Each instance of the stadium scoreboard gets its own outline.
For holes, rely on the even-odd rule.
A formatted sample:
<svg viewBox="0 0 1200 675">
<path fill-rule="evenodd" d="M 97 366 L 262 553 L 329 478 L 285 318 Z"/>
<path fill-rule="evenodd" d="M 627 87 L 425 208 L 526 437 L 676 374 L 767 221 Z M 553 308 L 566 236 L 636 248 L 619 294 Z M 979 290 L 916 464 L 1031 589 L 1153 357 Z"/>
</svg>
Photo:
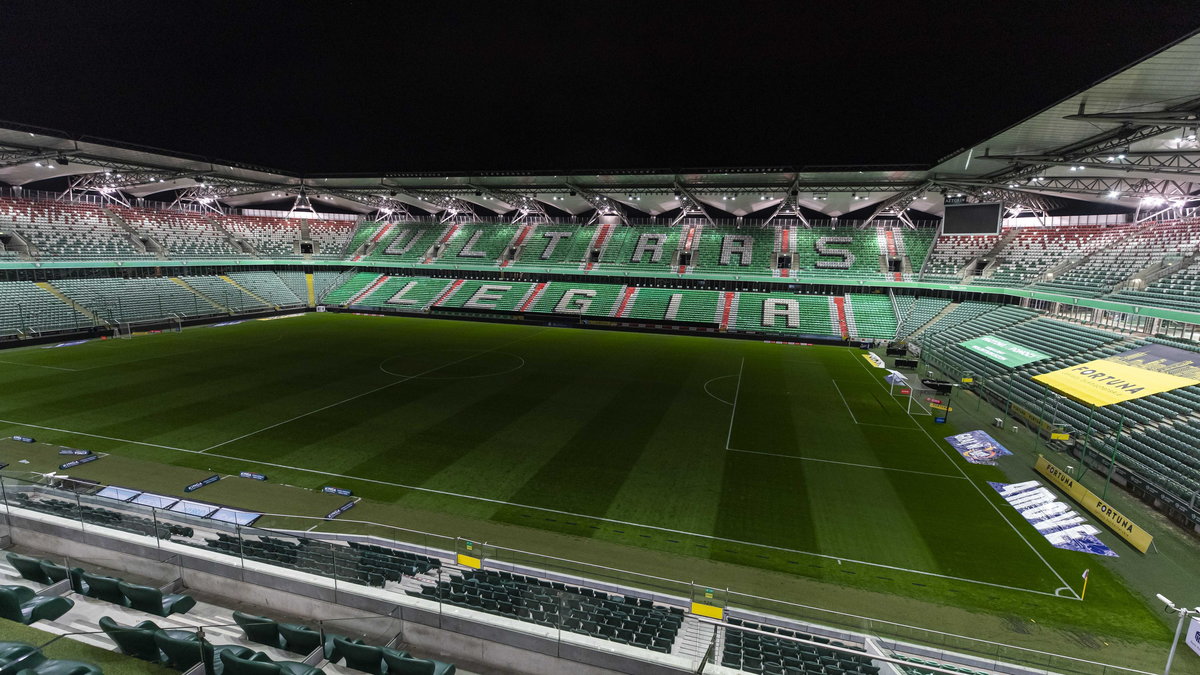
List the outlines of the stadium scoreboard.
<svg viewBox="0 0 1200 675">
<path fill-rule="evenodd" d="M 953 235 L 994 235 L 999 233 L 1001 225 L 1001 204 L 997 202 L 977 204 L 951 204 L 947 201 L 943 222 L 942 233 Z"/>
</svg>

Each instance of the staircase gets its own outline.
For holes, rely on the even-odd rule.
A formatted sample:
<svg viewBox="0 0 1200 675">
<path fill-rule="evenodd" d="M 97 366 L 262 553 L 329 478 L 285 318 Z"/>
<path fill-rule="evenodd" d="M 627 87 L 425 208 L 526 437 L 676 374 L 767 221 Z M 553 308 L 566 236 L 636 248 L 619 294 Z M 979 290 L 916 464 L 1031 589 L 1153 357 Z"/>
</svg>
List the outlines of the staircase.
<svg viewBox="0 0 1200 675">
<path fill-rule="evenodd" d="M 847 317 L 845 296 L 833 296 L 830 298 L 831 306 L 831 315 L 839 329 L 839 333 L 843 338 L 848 337 L 852 337 L 855 335 L 851 331 L 851 320 Z"/>
<path fill-rule="evenodd" d="M 111 221 L 126 231 L 135 247 L 144 253 L 152 253 L 159 259 L 164 260 L 168 258 L 165 247 L 153 237 L 143 235 L 126 221 L 117 213 L 111 209 L 105 207 L 103 211 Z"/>
<path fill-rule="evenodd" d="M 540 282 L 533 287 L 528 295 L 521 304 L 518 311 L 523 312 L 529 311 L 529 309 L 533 306 L 544 291 L 547 282 Z"/>
<path fill-rule="evenodd" d="M 278 310 L 279 306 L 272 303 L 258 295 L 249 289 L 243 286 L 229 276 L 223 274 L 219 277 L 227 283 L 230 284 L 239 290 L 254 298 L 266 306 Z"/>
<path fill-rule="evenodd" d="M 518 259 L 525 241 L 536 226 L 527 224 L 520 227 L 516 235 L 513 240 L 506 249 L 500 264 L 501 268 L 506 267 Z"/>
<path fill-rule="evenodd" d="M 352 257 L 352 261 L 358 261 L 373 252 L 375 248 L 383 237 L 395 227 L 394 223 L 386 222 L 378 229 L 376 233 L 367 239 L 358 249 Z"/>
<path fill-rule="evenodd" d="M 632 306 L 638 290 L 637 287 L 629 286 L 624 288 L 620 301 L 613 312 L 612 316 L 618 318 L 625 317 L 629 308 Z"/>
<path fill-rule="evenodd" d="M 929 327 L 936 324 L 943 317 L 958 307 L 960 303 L 952 302 L 937 313 L 927 322 L 912 332 L 906 339 L 909 342 L 915 341 L 917 337 Z"/>
<path fill-rule="evenodd" d="M 423 264 L 429 264 L 441 257 L 447 243 L 459 229 L 459 223 L 450 223 L 435 243 L 426 254 L 425 258 L 420 262 Z"/>
<path fill-rule="evenodd" d="M 93 312 L 89 309 L 78 303 L 47 282 L 35 282 L 35 285 L 53 295 L 58 299 L 72 308 L 90 319 L 97 325 L 111 325 L 110 323 Z"/>
<path fill-rule="evenodd" d="M 181 278 L 172 276 L 169 280 L 178 285 L 191 292 L 209 304 L 214 308 L 223 313 L 232 314 L 231 310 L 219 304 L 189 284 Z"/>
<path fill-rule="evenodd" d="M 226 229 L 219 221 L 205 214 L 204 218 L 213 228 L 223 236 L 230 245 L 239 251 L 255 257 L 262 257 L 254 247 L 244 239 L 237 237 Z"/>
<path fill-rule="evenodd" d="M 369 284 L 353 296 L 347 300 L 343 307 L 348 307 L 353 305 L 364 298 L 368 296 L 380 286 L 387 281 L 389 277 L 385 274 L 380 274 Z"/>
<path fill-rule="evenodd" d="M 311 272 L 305 272 L 305 283 L 307 294 L 307 306 L 311 307 L 315 306 L 316 302 L 313 273 Z"/>
<path fill-rule="evenodd" d="M 725 292 L 718 312 L 719 328 L 722 332 L 727 331 L 731 318 L 736 318 L 737 304 L 737 294 L 733 292 Z"/>
<path fill-rule="evenodd" d="M 597 251 L 596 256 L 597 261 L 602 257 L 609 235 L 614 226 L 611 224 L 604 224 L 597 232 L 589 248 L 589 259 L 591 251 Z M 590 260 L 584 266 L 584 271 L 589 271 L 593 269 L 595 263 Z"/>
<path fill-rule="evenodd" d="M 1194 253 L 1172 263 L 1164 261 L 1159 261 L 1139 271 L 1117 285 L 1114 290 L 1143 290 L 1152 283 L 1189 266 L 1200 260 L 1200 251 Z"/>
</svg>

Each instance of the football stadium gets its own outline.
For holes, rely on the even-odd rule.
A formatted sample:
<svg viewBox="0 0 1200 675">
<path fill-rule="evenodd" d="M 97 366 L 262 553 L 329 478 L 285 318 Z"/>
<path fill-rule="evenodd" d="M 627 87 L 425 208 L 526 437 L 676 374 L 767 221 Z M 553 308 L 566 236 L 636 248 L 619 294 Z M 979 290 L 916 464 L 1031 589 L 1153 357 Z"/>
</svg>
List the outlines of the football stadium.
<svg viewBox="0 0 1200 675">
<path fill-rule="evenodd" d="M 0 537 L 0 674 L 87 675 L 179 672 L 235 675 L 557 673 L 840 675 L 1200 673 L 1200 65 L 1200 33 L 1189 34 L 1092 83 L 1076 82 L 1053 104 L 929 165 L 717 168 L 687 170 L 299 173 L 141 146 L 136 131 L 116 142 L 12 122 L 0 123 Z"/>
</svg>

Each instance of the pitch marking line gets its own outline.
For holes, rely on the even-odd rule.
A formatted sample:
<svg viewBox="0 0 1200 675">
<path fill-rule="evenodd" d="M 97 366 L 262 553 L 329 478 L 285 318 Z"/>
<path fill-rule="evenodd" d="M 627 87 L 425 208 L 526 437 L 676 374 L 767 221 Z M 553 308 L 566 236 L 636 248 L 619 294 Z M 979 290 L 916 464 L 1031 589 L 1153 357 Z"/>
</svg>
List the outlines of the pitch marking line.
<svg viewBox="0 0 1200 675">
<path fill-rule="evenodd" d="M 736 416 L 737 404 L 740 393 L 740 387 L 742 383 L 742 374 L 743 374 L 745 358 L 742 357 L 737 376 L 737 384 L 731 412 L 726 444 L 725 449 L 729 450 L 735 418 Z"/>
<path fill-rule="evenodd" d="M 1065 588 L 1070 589 L 1073 597 L 1067 599 L 1082 600 L 1059 573 L 1020 531 L 1004 513 L 983 491 L 975 481 L 971 481 L 961 466 L 953 457 L 946 453 L 945 448 L 929 432 L 926 428 L 917 424 L 933 444 L 941 453 L 962 474 L 981 496 L 1011 528 L 1018 536 L 1058 579 L 1063 584 L 1053 595 L 1065 598 L 1057 592 Z M 863 367 L 877 384 L 886 390 L 883 385 L 866 366 L 857 359 L 853 353 L 846 352 Z M 900 402 L 889 396 L 899 407 L 903 408 Z"/>
<path fill-rule="evenodd" d="M 492 348 L 469 354 L 468 356 L 445 363 L 410 376 L 400 376 L 400 379 L 310 411 L 213 445 L 197 452 L 203 453 L 292 422 L 303 418 L 403 383 L 497 350 L 534 336 L 530 335 Z"/>
<path fill-rule="evenodd" d="M 839 395 L 852 419 L 856 423 L 854 424 L 859 424 L 858 420 L 850 408 L 847 401 L 844 396 L 840 388 L 837 384 L 836 380 L 830 380 Z"/>
<path fill-rule="evenodd" d="M 2 363 L 21 366 L 51 369 L 60 371 L 79 372 L 79 369 L 68 368 L 43 365 L 26 363 L 7 361 L 0 361 Z"/>
<path fill-rule="evenodd" d="M 944 474 L 899 468 L 849 462 L 819 458 L 758 451 L 736 449 L 730 448 L 730 452 L 760 455 L 796 460 L 835 464 L 864 468 L 909 473 L 960 480 L 965 480 L 965 477 L 948 474 Z"/>
<path fill-rule="evenodd" d="M 192 453 L 200 452 L 201 451 L 191 450 L 176 447 L 132 440 L 64 429 L 59 428 L 9 420 L 0 419 L 0 423 L 23 427 L 40 429 L 60 432 L 70 434 L 115 441 L 126 443 Z"/>
<path fill-rule="evenodd" d="M 1054 597 L 1055 594 L 1040 590 L 1017 587 L 903 567 L 799 550 L 675 529 L 512 502 L 496 499 L 343 474 L 209 452 L 206 456 L 256 465 L 369 483 L 511 507 L 519 508 L 652 530 L 710 540 L 756 547 L 765 549 L 838 561 L 938 578 Z M 59 431 L 64 433 L 101 438 L 155 447 L 193 454 L 206 454 L 201 451 L 147 443 L 6 420 L 0 421 L 19 426 Z M 295 517 L 288 514 L 274 514 L 289 517 Z"/>
<path fill-rule="evenodd" d="M 732 406 L 734 404 L 719 397 L 712 393 L 708 388 L 709 384 L 718 380 L 734 377 L 734 375 L 726 375 L 713 378 L 704 383 L 703 388 L 706 394 L 707 394 L 712 398 L 724 404 Z"/>
</svg>

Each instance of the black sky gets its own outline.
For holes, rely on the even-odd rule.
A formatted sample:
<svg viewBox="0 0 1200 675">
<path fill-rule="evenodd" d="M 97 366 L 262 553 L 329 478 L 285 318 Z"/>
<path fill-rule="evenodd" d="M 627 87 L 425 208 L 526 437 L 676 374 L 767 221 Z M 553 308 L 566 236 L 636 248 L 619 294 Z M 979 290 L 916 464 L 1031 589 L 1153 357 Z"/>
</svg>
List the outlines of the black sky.
<svg viewBox="0 0 1200 675">
<path fill-rule="evenodd" d="M 607 169 L 846 164 L 925 164 L 978 141 L 1200 27 L 1196 2 L 1101 1 L 908 3 L 712 2 L 387 2 L 159 2 L 6 2 L 0 9 L 0 119 L 302 173 L 464 170 Z"/>
</svg>

